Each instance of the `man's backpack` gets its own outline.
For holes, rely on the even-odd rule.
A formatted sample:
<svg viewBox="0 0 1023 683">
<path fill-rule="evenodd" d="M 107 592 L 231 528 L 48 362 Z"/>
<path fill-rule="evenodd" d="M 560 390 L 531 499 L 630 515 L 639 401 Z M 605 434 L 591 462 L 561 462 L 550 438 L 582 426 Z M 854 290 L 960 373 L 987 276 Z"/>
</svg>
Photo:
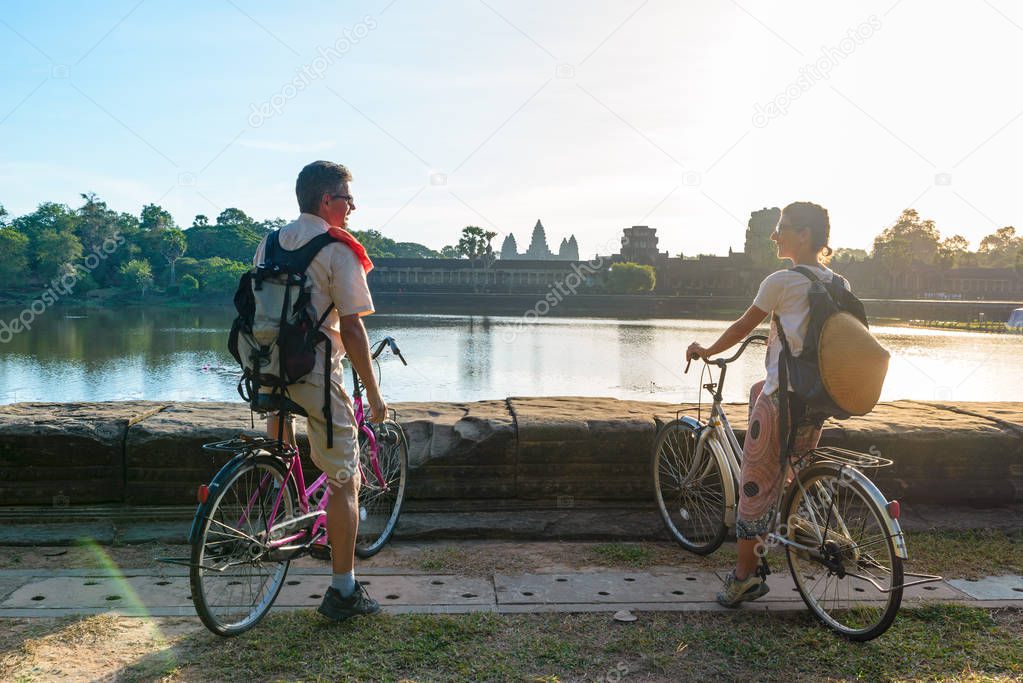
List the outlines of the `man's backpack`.
<svg viewBox="0 0 1023 683">
<path fill-rule="evenodd" d="M 238 314 L 232 325 L 228 342 L 229 351 L 243 369 L 237 390 L 254 410 L 264 411 L 285 395 L 287 387 L 303 379 L 313 370 L 318 345 L 323 345 L 324 361 L 324 402 L 323 413 L 327 421 L 328 448 L 332 448 L 332 429 L 330 391 L 330 377 L 332 348 L 330 339 L 320 328 L 334 306 L 330 305 L 318 316 L 311 303 L 311 287 L 306 272 L 312 260 L 321 249 L 336 239 L 328 233 L 318 235 L 296 250 L 286 250 L 279 244 L 279 231 L 272 231 L 267 238 L 262 263 L 242 275 L 233 300 Z M 260 393 L 260 388 L 270 388 L 269 396 Z"/>
<path fill-rule="evenodd" d="M 779 389 L 783 398 L 791 391 L 803 417 L 819 424 L 829 417 L 844 419 L 854 415 L 865 415 L 873 409 L 879 399 L 890 356 L 869 331 L 863 304 L 850 290 L 845 279 L 836 274 L 831 282 L 824 282 L 807 268 L 798 266 L 792 269 L 810 280 L 809 300 L 810 316 L 802 351 L 797 357 L 792 354 L 780 320 L 775 313 L 774 320 L 782 347 L 779 359 Z M 787 400 L 779 402 L 784 414 L 788 412 Z M 789 421 L 783 414 L 782 432 Z"/>
</svg>

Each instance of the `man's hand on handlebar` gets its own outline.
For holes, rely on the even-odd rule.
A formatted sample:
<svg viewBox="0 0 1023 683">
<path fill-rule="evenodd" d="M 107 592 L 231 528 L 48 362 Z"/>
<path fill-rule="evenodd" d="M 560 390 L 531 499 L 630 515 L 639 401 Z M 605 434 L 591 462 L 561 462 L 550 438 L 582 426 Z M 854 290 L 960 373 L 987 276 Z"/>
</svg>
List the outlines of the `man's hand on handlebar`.
<svg viewBox="0 0 1023 683">
<path fill-rule="evenodd" d="M 369 404 L 371 412 L 371 422 L 379 424 L 388 418 L 388 406 L 378 391 L 373 396 L 367 392 L 367 400 Z"/>
</svg>

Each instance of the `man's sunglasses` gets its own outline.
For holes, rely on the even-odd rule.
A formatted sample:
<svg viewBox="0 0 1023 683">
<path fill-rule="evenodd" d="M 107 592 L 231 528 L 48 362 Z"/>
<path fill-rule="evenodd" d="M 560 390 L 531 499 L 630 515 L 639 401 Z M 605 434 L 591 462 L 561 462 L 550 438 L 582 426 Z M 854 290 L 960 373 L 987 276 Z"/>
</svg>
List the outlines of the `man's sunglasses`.
<svg viewBox="0 0 1023 683">
<path fill-rule="evenodd" d="M 335 194 L 331 194 L 331 199 L 342 199 L 346 200 L 349 205 L 352 205 L 354 199 L 351 195 Z"/>
</svg>

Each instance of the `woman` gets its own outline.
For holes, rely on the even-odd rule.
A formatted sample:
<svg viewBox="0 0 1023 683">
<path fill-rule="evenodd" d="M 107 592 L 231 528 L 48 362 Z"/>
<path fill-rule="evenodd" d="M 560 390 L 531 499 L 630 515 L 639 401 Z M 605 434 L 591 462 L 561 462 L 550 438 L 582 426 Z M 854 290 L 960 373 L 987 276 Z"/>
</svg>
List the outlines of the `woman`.
<svg viewBox="0 0 1023 683">
<path fill-rule="evenodd" d="M 744 443 L 741 467 L 740 495 L 737 518 L 738 561 L 716 598 L 720 604 L 730 607 L 761 597 L 769 591 L 766 581 L 756 575 L 758 549 L 771 526 L 783 477 L 792 477 L 791 469 L 781 473 L 779 427 L 778 365 L 781 347 L 773 316 L 778 315 L 791 351 L 795 356 L 801 352 L 809 320 L 809 278 L 794 270 L 781 270 L 770 275 L 763 281 L 752 304 L 743 316 L 731 325 L 714 344 L 706 348 L 695 342 L 687 349 L 687 357 L 708 359 L 743 341 L 770 313 L 772 322 L 766 359 L 767 377 L 751 388 L 749 426 Z M 824 265 L 833 252 L 829 246 L 830 228 L 828 213 L 822 206 L 807 202 L 796 202 L 785 207 L 771 238 L 777 243 L 778 257 L 809 268 L 823 281 L 829 282 L 835 274 Z M 795 430 L 792 455 L 796 457 L 817 446 L 821 431 L 819 425 L 800 423 Z"/>
</svg>

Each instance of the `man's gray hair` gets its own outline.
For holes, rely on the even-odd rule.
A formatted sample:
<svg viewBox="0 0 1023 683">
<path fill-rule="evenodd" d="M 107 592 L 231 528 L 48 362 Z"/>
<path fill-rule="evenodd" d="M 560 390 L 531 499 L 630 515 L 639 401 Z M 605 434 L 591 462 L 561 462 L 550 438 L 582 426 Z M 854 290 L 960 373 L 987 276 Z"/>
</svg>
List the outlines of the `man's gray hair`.
<svg viewBox="0 0 1023 683">
<path fill-rule="evenodd" d="M 353 179 L 350 171 L 343 165 L 323 160 L 319 160 L 306 165 L 299 174 L 296 183 L 296 195 L 301 213 L 314 213 L 318 211 L 323 194 L 336 192 L 342 182 L 349 182 Z"/>
</svg>

